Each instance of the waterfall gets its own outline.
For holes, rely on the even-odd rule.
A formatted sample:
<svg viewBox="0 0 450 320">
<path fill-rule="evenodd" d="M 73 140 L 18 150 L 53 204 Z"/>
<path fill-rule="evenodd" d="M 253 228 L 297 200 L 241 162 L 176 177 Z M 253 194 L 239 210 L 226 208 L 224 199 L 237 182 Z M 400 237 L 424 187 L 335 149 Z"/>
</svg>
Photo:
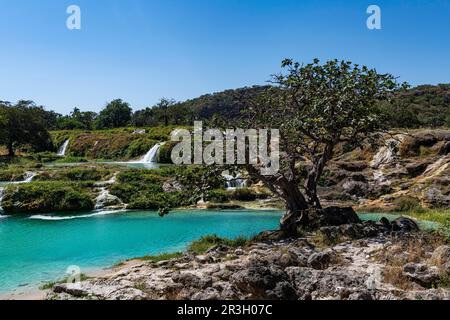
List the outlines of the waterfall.
<svg viewBox="0 0 450 320">
<path fill-rule="evenodd" d="M 2 201 L 4 196 L 4 192 L 5 188 L 4 187 L 0 187 L 0 216 L 4 211 L 2 207 Z"/>
<path fill-rule="evenodd" d="M 369 165 L 374 169 L 379 169 L 384 166 L 391 164 L 395 161 L 399 154 L 398 148 L 404 140 L 406 136 L 402 134 L 398 134 L 392 139 L 388 139 L 382 147 L 378 151 Z"/>
<path fill-rule="evenodd" d="M 37 174 L 33 172 L 26 172 L 25 175 L 25 179 L 20 183 L 28 183 L 32 182 L 32 181 Z"/>
<path fill-rule="evenodd" d="M 95 190 L 99 193 L 95 199 L 95 209 L 98 210 L 107 208 L 116 209 L 123 209 L 124 205 L 122 201 L 117 197 L 111 194 L 108 189 L 108 186 L 112 185 L 116 183 L 116 178 L 118 173 L 115 173 L 110 180 L 102 182 L 98 182 L 94 184 Z"/>
<path fill-rule="evenodd" d="M 70 141 L 68 138 L 59 149 L 57 155 L 58 156 L 64 157 L 66 153 L 66 151 Z"/>
<path fill-rule="evenodd" d="M 157 158 L 159 150 L 163 144 L 161 143 L 159 143 L 152 147 L 149 151 L 140 161 L 140 163 L 157 163 Z"/>
<path fill-rule="evenodd" d="M 246 180 L 242 178 L 240 174 L 239 174 L 235 177 L 232 176 L 228 174 L 222 174 L 222 175 L 226 180 L 226 188 L 229 190 L 233 190 L 246 187 Z"/>
</svg>

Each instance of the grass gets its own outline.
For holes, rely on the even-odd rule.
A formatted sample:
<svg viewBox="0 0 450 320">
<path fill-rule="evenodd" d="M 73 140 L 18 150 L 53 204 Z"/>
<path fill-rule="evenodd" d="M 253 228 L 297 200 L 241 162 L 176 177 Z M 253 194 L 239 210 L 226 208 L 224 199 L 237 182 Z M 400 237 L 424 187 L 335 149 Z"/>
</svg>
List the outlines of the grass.
<svg viewBox="0 0 450 320">
<path fill-rule="evenodd" d="M 182 257 L 183 255 L 184 254 L 180 252 L 177 252 L 173 253 L 164 253 L 156 255 L 151 255 L 137 258 L 137 260 L 147 261 L 155 263 L 163 261 L 165 261 Z"/>
<path fill-rule="evenodd" d="M 40 286 L 39 289 L 42 290 L 48 290 L 52 289 L 55 285 L 59 284 L 63 284 L 68 282 L 69 278 L 70 277 L 66 277 L 60 280 L 47 282 Z M 80 273 L 80 281 L 84 281 L 89 279 L 90 278 L 86 275 L 82 273 L 81 275 Z"/>
<path fill-rule="evenodd" d="M 446 228 L 450 228 L 450 210 L 448 209 L 427 209 L 423 211 L 418 211 L 412 210 L 407 212 L 407 215 L 418 219 L 421 220 L 431 221 L 439 223 L 444 227 Z"/>
<path fill-rule="evenodd" d="M 249 239 L 242 237 L 237 238 L 233 240 L 219 237 L 216 235 L 210 235 L 202 237 L 202 238 L 191 243 L 188 249 L 191 252 L 197 254 L 203 254 L 207 251 L 213 247 L 217 245 L 225 245 L 233 248 L 242 247 L 249 243 Z"/>
<path fill-rule="evenodd" d="M 330 237 L 323 233 L 319 231 L 316 231 L 311 239 L 313 244 L 320 248 L 328 248 L 347 241 L 352 239 L 342 236 L 344 235 L 338 234 L 337 233 L 336 237 Z"/>
<path fill-rule="evenodd" d="M 428 253 L 433 251 L 440 246 L 448 243 L 448 238 L 439 234 L 434 232 L 426 233 L 405 236 L 400 238 L 393 238 L 393 245 L 387 248 L 385 248 L 378 254 L 377 259 L 381 263 L 386 264 L 383 274 L 384 281 L 404 290 L 408 290 L 413 288 L 413 284 L 403 275 L 403 266 L 408 263 L 422 263 L 428 259 Z M 448 286 L 448 277 L 442 277 L 437 286 L 442 287 Z"/>
</svg>

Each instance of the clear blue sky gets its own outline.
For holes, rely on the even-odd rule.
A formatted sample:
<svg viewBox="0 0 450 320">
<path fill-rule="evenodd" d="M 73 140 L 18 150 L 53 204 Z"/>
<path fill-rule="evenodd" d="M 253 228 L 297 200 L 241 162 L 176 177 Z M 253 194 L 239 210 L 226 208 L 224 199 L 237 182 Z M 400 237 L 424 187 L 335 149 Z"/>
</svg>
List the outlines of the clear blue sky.
<svg viewBox="0 0 450 320">
<path fill-rule="evenodd" d="M 389 72 L 414 85 L 428 83 L 433 84 L 450 82 L 450 1 L 443 0 L 427 1 L 410 0 L 368 1 L 337 0 L 333 1 L 267 0 L 7 0 L 0 0 L 0 100 L 29 99 L 62 113 L 68 113 L 73 107 L 97 111 L 113 98 L 124 98 L 136 109 L 152 105 L 162 96 L 182 100 L 226 89 L 265 83 L 270 75 L 280 70 L 280 61 L 287 57 L 308 62 L 313 59 L 343 58 L 374 67 L 383 72 Z M 366 9 L 371 4 L 378 4 L 382 10 L 382 31 L 371 31 L 366 28 Z M 79 32 L 66 29 L 66 8 L 71 4 L 80 5 L 82 12 L 82 28 Z"/>
</svg>

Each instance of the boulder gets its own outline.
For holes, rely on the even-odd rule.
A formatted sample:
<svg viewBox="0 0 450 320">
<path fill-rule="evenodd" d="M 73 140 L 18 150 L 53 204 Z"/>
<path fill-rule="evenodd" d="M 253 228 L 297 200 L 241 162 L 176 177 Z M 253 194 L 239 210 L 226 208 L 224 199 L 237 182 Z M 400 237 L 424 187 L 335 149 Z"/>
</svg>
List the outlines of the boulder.
<svg viewBox="0 0 450 320">
<path fill-rule="evenodd" d="M 353 223 L 362 223 L 355 211 L 350 207 L 329 207 L 324 209 L 323 209 L 321 213 L 322 225 L 327 226 L 336 226 Z"/>
<path fill-rule="evenodd" d="M 254 261 L 245 269 L 237 272 L 232 275 L 230 279 L 231 284 L 237 288 L 242 294 L 247 295 L 252 299 L 297 299 L 296 292 L 288 282 L 289 278 L 287 274 L 282 269 L 275 265 L 268 265 L 260 261 Z"/>
<path fill-rule="evenodd" d="M 450 262 L 450 246 L 446 245 L 445 245 L 438 247 L 433 253 L 431 257 L 430 262 L 435 266 L 441 267 L 449 264 Z"/>
<path fill-rule="evenodd" d="M 348 300 L 360 300 L 369 301 L 373 300 L 373 297 L 369 290 L 362 290 L 351 293 L 350 296 L 349 294 Z"/>
<path fill-rule="evenodd" d="M 438 152 L 439 155 L 446 155 L 450 153 L 450 141 L 445 142 L 439 149 Z"/>
<path fill-rule="evenodd" d="M 179 273 L 181 272 L 176 272 L 172 275 L 172 279 L 175 283 L 179 283 L 187 287 L 192 287 L 200 289 L 205 289 L 212 286 L 212 278 L 208 276 L 205 276 L 201 278 L 191 273 L 187 272 Z"/>
<path fill-rule="evenodd" d="M 417 223 L 413 220 L 409 218 L 403 217 L 401 217 L 396 219 L 391 223 L 392 231 L 410 232 L 419 230 Z"/>
<path fill-rule="evenodd" d="M 343 169 L 347 171 L 354 172 L 359 172 L 363 171 L 368 168 L 368 164 L 366 162 L 362 162 L 362 161 L 360 162 L 347 162 L 339 163 L 339 166 Z"/>
<path fill-rule="evenodd" d="M 407 171 L 409 176 L 413 178 L 423 174 L 428 167 L 429 163 L 427 162 L 421 162 L 417 163 L 412 163 L 405 166 L 407 167 L 405 167 Z"/>
<path fill-rule="evenodd" d="M 440 280 L 440 276 L 436 267 L 429 267 L 425 264 L 417 263 L 409 263 L 403 266 L 403 275 L 411 281 L 420 285 L 426 288 L 430 288 L 434 285 Z"/>
<path fill-rule="evenodd" d="M 363 197 L 367 195 L 369 192 L 370 188 L 368 184 L 369 183 L 358 181 L 350 180 L 343 183 L 342 186 L 343 189 L 347 194 L 359 197 Z"/>
<path fill-rule="evenodd" d="M 322 270 L 327 269 L 334 260 L 335 260 L 336 256 L 335 252 L 330 249 L 325 251 L 312 254 L 308 259 L 307 264 L 308 262 L 308 266 L 312 267 L 314 269 L 318 270 Z"/>
<path fill-rule="evenodd" d="M 220 300 L 221 298 L 220 293 L 214 288 L 213 288 L 210 287 L 205 290 L 199 292 L 193 295 L 191 299 L 193 300 L 200 301 L 209 301 Z"/>
<path fill-rule="evenodd" d="M 175 192 L 183 191 L 185 188 L 182 184 L 175 180 L 171 180 L 173 181 L 168 181 L 164 183 L 162 187 L 164 191 L 168 193 Z"/>
<path fill-rule="evenodd" d="M 433 187 L 429 187 L 426 191 L 424 195 L 425 201 L 432 207 L 446 207 L 450 205 L 450 196 L 444 195 L 441 190 L 438 189 Z"/>
</svg>

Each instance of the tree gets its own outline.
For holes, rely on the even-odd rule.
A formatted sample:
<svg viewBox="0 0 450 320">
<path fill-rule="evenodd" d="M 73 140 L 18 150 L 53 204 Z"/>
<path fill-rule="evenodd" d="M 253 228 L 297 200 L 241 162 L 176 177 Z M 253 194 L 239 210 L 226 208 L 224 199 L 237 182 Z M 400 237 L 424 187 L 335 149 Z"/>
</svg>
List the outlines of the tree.
<svg viewBox="0 0 450 320">
<path fill-rule="evenodd" d="M 169 125 L 169 115 L 170 109 L 175 103 L 176 102 L 172 99 L 162 98 L 156 105 L 154 108 L 157 113 L 163 121 L 164 125 L 167 126 Z"/>
<path fill-rule="evenodd" d="M 125 102 L 120 99 L 116 99 L 107 104 L 107 105 L 100 113 L 96 121 L 96 125 L 98 129 L 111 128 L 116 128 L 123 127 L 129 124 L 131 119 L 132 111 L 128 103 Z"/>
<path fill-rule="evenodd" d="M 279 128 L 281 134 L 280 149 L 280 170 L 276 175 L 262 176 L 257 167 L 248 165 L 247 169 L 250 175 L 259 179 L 286 203 L 286 212 L 281 221 L 281 228 L 285 235 L 295 234 L 298 226 L 310 223 L 308 211 L 312 208 L 321 210 L 321 204 L 317 192 L 317 186 L 327 164 L 332 158 L 336 145 L 345 142 L 357 146 L 365 139 L 374 137 L 373 133 L 386 129 L 387 122 L 378 102 L 390 98 L 400 87 L 393 76 L 389 74 L 378 74 L 376 70 L 358 66 L 350 62 L 333 60 L 321 65 L 318 59 L 305 66 L 288 59 L 283 61 L 282 66 L 287 72 L 273 76 L 272 82 L 273 86 L 254 103 L 248 105 L 239 125 L 249 128 Z"/>
<path fill-rule="evenodd" d="M 35 151 L 47 151 L 53 148 L 50 135 L 46 128 L 41 107 L 36 107 L 32 101 L 19 101 L 15 106 L 8 103 L 0 103 L 0 143 L 6 146 L 8 150 L 8 155 L 12 157 L 15 155 L 15 148 L 20 147 L 29 146 Z"/>
<path fill-rule="evenodd" d="M 89 112 L 91 111 L 86 112 L 82 112 L 79 108 L 74 108 L 70 115 L 70 118 L 76 122 L 79 123 L 79 129 L 84 129 L 89 130 L 93 129 L 93 127 L 94 121 L 97 115 L 95 112 Z"/>
<path fill-rule="evenodd" d="M 133 115 L 132 117 L 132 121 L 131 121 L 134 126 L 141 127 L 157 125 L 158 123 L 158 119 L 157 121 L 154 109 L 150 108 L 146 108 L 146 109 L 136 111 Z"/>
</svg>

